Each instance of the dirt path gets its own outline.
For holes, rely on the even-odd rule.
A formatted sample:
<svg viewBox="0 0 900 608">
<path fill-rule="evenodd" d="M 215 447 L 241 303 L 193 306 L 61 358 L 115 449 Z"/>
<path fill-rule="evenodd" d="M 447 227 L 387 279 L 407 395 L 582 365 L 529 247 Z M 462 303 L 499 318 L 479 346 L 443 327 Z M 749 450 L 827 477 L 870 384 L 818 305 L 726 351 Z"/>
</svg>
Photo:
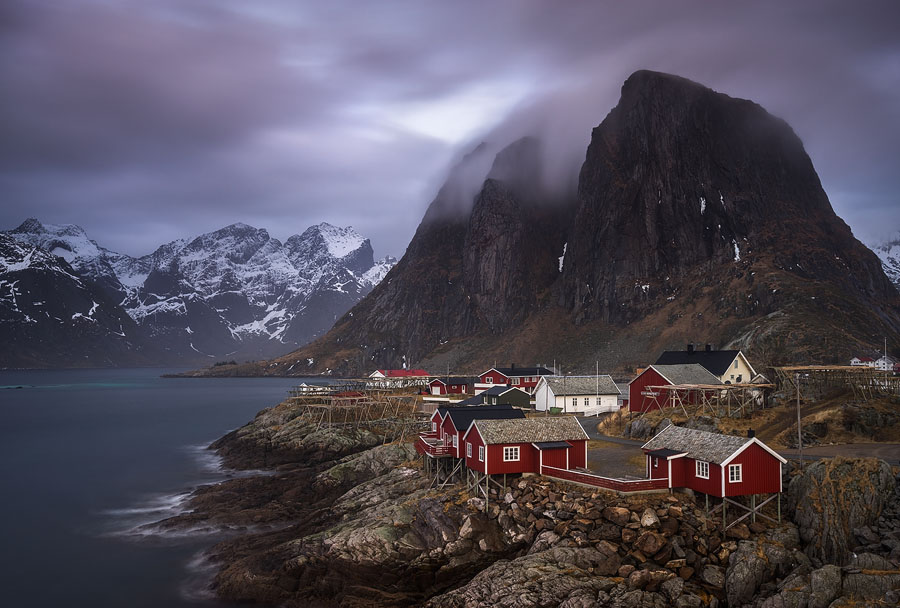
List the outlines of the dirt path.
<svg viewBox="0 0 900 608">
<path fill-rule="evenodd" d="M 757 429 L 756 434 L 762 442 L 771 442 L 782 432 L 796 425 L 796 408 L 781 408 L 775 418 L 764 425 Z M 801 417 L 805 417 L 833 407 L 835 405 L 830 399 L 813 404 L 801 404 Z"/>
</svg>

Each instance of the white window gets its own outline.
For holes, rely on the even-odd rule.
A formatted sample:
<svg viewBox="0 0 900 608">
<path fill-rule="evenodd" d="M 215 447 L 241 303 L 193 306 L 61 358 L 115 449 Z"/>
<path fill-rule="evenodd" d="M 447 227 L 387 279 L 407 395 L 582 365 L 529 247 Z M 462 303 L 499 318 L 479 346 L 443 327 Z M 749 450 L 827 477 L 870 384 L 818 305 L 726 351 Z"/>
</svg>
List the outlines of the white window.
<svg viewBox="0 0 900 608">
<path fill-rule="evenodd" d="M 590 398 L 586 397 L 584 399 L 584 406 L 587 407 L 589 406 L 589 399 Z"/>
<path fill-rule="evenodd" d="M 504 447 L 503 454 L 503 462 L 512 461 L 519 461 L 520 457 L 520 448 L 517 446 L 510 447 Z"/>
<path fill-rule="evenodd" d="M 704 479 L 709 479 L 709 463 L 704 461 L 696 461 L 696 477 Z"/>
<path fill-rule="evenodd" d="M 470 442 L 466 442 L 466 454 L 467 458 L 471 458 L 472 456 L 472 446 Z"/>
<path fill-rule="evenodd" d="M 656 457 L 654 457 L 654 468 L 658 468 L 659 463 L 659 459 Z"/>
<path fill-rule="evenodd" d="M 734 381 L 733 380 L 735 379 L 735 375 L 733 374 L 730 375 L 730 380 Z"/>
<path fill-rule="evenodd" d="M 478 451 L 478 460 L 482 462 L 484 461 L 485 457 L 485 447 L 483 446 L 479 446 Z"/>
<path fill-rule="evenodd" d="M 596 404 L 597 406 L 601 406 L 601 399 L 602 398 L 598 397 L 596 399 Z"/>
<path fill-rule="evenodd" d="M 577 408 L 577 397 L 573 397 L 572 399 L 572 403 L 573 407 Z"/>
<path fill-rule="evenodd" d="M 738 464 L 730 465 L 728 468 L 729 480 L 730 483 L 740 483 L 742 480 L 742 465 Z"/>
<path fill-rule="evenodd" d="M 520 380 L 520 378 L 518 377 L 513 377 L 512 380 L 512 385 L 518 385 Z"/>
<path fill-rule="evenodd" d="M 489 376 L 485 378 L 485 384 L 493 384 L 494 382 L 493 378 Z"/>
<path fill-rule="evenodd" d="M 458 435 L 455 435 L 454 433 L 452 440 L 453 447 L 458 447 Z"/>
<path fill-rule="evenodd" d="M 432 432 L 435 432 L 437 429 L 437 424 L 434 420 L 433 422 L 432 420 L 431 427 Z"/>
<path fill-rule="evenodd" d="M 735 359 L 734 364 L 734 369 L 738 369 L 738 361 L 739 360 Z"/>
</svg>

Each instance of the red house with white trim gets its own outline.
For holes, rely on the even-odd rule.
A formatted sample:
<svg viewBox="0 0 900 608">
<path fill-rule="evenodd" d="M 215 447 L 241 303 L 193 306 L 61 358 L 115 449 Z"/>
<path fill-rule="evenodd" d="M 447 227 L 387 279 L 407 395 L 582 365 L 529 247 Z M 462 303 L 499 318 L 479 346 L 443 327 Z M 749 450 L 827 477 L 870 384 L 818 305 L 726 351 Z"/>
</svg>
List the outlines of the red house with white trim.
<svg viewBox="0 0 900 608">
<path fill-rule="evenodd" d="M 588 436 L 573 416 L 499 420 L 474 419 L 462 439 L 466 467 L 487 475 L 513 473 L 540 473 L 541 465 L 569 469 L 586 467 Z"/>
<path fill-rule="evenodd" d="M 471 406 L 438 408 L 431 417 L 431 431 L 420 435 L 420 440 L 416 444 L 416 448 L 419 453 L 428 453 L 432 455 L 449 455 L 456 458 L 463 458 L 462 436 L 469 428 L 474 419 L 521 419 L 526 418 L 524 412 L 509 405 L 496 405 L 492 406 Z"/>
<path fill-rule="evenodd" d="M 466 394 L 474 391 L 474 386 L 476 382 L 475 378 L 452 377 L 445 377 L 441 378 L 434 378 L 429 383 L 429 388 L 428 392 L 432 395 Z"/>
<path fill-rule="evenodd" d="M 699 364 L 678 364 L 676 365 L 651 365 L 638 374 L 629 384 L 629 410 L 634 413 L 659 409 L 659 403 L 674 407 L 674 403 L 666 402 L 669 396 L 650 387 L 688 384 L 701 385 L 722 385 L 721 380 Z"/>
<path fill-rule="evenodd" d="M 530 394 L 534 394 L 536 385 L 542 376 L 552 376 L 553 372 L 543 367 L 535 367 L 519 368 L 514 366 L 507 368 L 492 368 L 480 374 L 477 382 L 474 387 L 476 394 L 498 385 L 506 385 L 522 389 Z"/>
<path fill-rule="evenodd" d="M 670 425 L 642 446 L 646 459 L 647 472 L 650 479 L 668 479 L 668 488 L 686 488 L 720 498 L 758 494 L 774 494 L 782 491 L 782 466 L 786 460 L 754 436 L 746 438 L 703 431 Z"/>
</svg>

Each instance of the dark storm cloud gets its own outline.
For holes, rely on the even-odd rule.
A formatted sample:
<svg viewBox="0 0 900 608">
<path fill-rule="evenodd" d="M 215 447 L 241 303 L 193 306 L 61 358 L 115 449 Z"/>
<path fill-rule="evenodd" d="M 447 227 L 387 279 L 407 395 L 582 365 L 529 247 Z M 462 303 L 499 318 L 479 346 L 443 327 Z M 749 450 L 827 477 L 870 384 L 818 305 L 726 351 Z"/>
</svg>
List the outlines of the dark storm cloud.
<svg viewBox="0 0 900 608">
<path fill-rule="evenodd" d="M 900 43 L 895 31 L 897 2 L 712 3 L 708 2 L 572 3 L 521 0 L 502 2 L 254 2 L 23 1 L 11 0 L 0 11 L 0 228 L 11 228 L 30 215 L 50 223 L 80 223 L 100 244 L 135 255 L 147 252 L 162 241 L 209 231 L 238 220 L 265 228 L 282 238 L 320 221 L 353 226 L 372 239 L 377 253 L 401 254 L 446 171 L 447 163 L 487 137 L 497 146 L 532 132 L 544 138 L 553 182 L 572 182 L 583 157 L 591 130 L 615 104 L 622 81 L 637 68 L 675 72 L 729 94 L 753 99 L 789 122 L 804 141 L 836 209 L 862 237 L 882 236 L 900 227 L 896 193 L 900 188 Z"/>
</svg>

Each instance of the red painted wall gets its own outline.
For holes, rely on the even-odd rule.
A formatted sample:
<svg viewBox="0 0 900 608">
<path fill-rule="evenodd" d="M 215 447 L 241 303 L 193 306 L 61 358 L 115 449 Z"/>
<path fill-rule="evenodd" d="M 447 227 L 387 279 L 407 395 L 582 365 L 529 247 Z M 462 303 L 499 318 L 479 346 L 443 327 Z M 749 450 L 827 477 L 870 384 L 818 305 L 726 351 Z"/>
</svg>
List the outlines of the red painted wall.
<svg viewBox="0 0 900 608">
<path fill-rule="evenodd" d="M 781 462 L 758 445 L 752 444 L 743 451 L 733 460 L 729 464 L 742 464 L 742 483 L 730 483 L 728 476 L 728 465 L 725 466 L 725 496 L 735 496 L 755 494 L 773 493 L 780 492 Z"/>
<path fill-rule="evenodd" d="M 687 470 L 688 466 L 693 467 L 693 461 L 688 459 L 685 456 L 671 460 L 671 486 L 674 488 L 678 488 L 687 487 Z"/>
<path fill-rule="evenodd" d="M 721 497 L 721 467 L 714 463 L 709 463 L 709 480 L 696 477 L 696 460 L 684 457 L 678 460 L 684 461 L 683 468 L 685 476 L 685 482 L 683 486 L 712 496 Z"/>
<path fill-rule="evenodd" d="M 443 395 L 447 394 L 447 387 L 442 381 L 434 380 L 429 383 L 429 394 L 436 395 Z M 433 392 L 435 388 L 439 389 L 437 393 Z"/>
<path fill-rule="evenodd" d="M 580 467 L 586 468 L 586 450 L 587 440 L 572 440 L 568 442 L 574 446 L 570 449 L 569 460 L 569 464 L 572 469 Z"/>
<path fill-rule="evenodd" d="M 465 383 L 452 383 L 447 387 L 446 392 L 449 394 L 464 394 L 468 392 L 468 385 Z"/>
<path fill-rule="evenodd" d="M 479 377 L 480 383 L 484 384 L 488 384 L 488 378 L 492 378 L 495 385 L 505 385 L 509 383 L 509 378 L 500 373 L 496 371 L 490 371 L 483 374 Z"/>
<path fill-rule="evenodd" d="M 440 438 L 442 437 L 442 418 L 439 412 L 435 411 L 431 418 L 431 422 L 437 423 L 437 429 L 435 432 L 437 437 Z M 431 428 L 429 425 L 429 433 L 432 433 Z"/>
<path fill-rule="evenodd" d="M 492 475 L 506 473 L 537 472 L 538 464 L 538 459 L 537 450 L 529 443 L 509 443 L 507 444 L 499 444 L 487 446 L 487 454 L 489 462 L 487 472 Z M 520 446 L 520 461 L 503 462 L 503 447 Z"/>
<path fill-rule="evenodd" d="M 670 383 L 654 370 L 649 367 L 631 382 L 629 389 L 629 408 L 631 412 L 639 412 L 659 409 L 655 402 L 652 402 L 652 398 L 646 397 L 641 393 L 649 386 L 654 386 L 669 385 Z M 666 394 L 663 394 L 658 399 L 661 403 Z"/>
<path fill-rule="evenodd" d="M 663 458 L 647 455 L 646 456 L 646 470 L 648 479 L 668 479 L 668 461 Z"/>
<path fill-rule="evenodd" d="M 539 464 L 541 463 L 545 466 L 549 466 L 566 469 L 571 466 L 567 458 L 567 454 L 571 459 L 572 453 L 571 455 L 572 448 L 561 448 L 557 449 L 553 449 L 543 450 L 539 455 Z"/>
<path fill-rule="evenodd" d="M 451 455 L 458 458 L 459 445 L 455 451 L 452 449 L 452 437 L 458 434 L 453 424 L 450 416 L 448 415 L 445 419 L 442 426 L 442 435 L 445 445 L 451 446 Z"/>
<path fill-rule="evenodd" d="M 482 462 L 478 460 L 479 447 L 484 445 L 482 440 L 476 428 L 472 428 L 466 437 L 466 442 L 472 443 L 472 458 L 466 457 L 466 466 L 470 469 L 484 473 L 486 461 Z M 465 456 L 465 446 L 463 446 L 463 453 Z"/>
</svg>

